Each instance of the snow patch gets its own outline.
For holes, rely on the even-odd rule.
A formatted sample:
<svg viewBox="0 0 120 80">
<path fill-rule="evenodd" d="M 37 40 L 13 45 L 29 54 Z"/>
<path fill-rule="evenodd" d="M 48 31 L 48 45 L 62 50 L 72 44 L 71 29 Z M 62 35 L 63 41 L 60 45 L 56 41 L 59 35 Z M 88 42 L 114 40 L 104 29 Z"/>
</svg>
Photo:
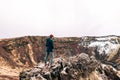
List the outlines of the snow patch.
<svg viewBox="0 0 120 80">
<path fill-rule="evenodd" d="M 114 51 L 119 45 L 120 44 L 116 44 L 109 42 L 111 41 L 94 41 L 96 42 L 92 42 L 91 45 L 90 43 L 88 47 L 97 47 L 97 52 L 98 50 L 99 54 L 104 54 L 102 53 L 106 54 L 110 54 L 109 53 Z"/>
</svg>

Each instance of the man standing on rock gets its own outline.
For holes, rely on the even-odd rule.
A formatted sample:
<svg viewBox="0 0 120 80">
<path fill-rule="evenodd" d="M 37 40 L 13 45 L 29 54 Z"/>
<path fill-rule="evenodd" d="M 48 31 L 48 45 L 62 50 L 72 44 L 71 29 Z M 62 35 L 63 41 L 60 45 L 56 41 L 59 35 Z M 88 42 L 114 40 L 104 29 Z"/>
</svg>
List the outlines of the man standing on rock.
<svg viewBox="0 0 120 80">
<path fill-rule="evenodd" d="M 51 34 L 49 37 L 49 38 L 46 39 L 46 51 L 45 62 L 45 66 L 48 60 L 48 56 L 50 56 L 50 67 L 52 67 L 54 54 L 53 52 L 54 46 L 54 44 L 52 38 L 55 37 Z"/>
</svg>

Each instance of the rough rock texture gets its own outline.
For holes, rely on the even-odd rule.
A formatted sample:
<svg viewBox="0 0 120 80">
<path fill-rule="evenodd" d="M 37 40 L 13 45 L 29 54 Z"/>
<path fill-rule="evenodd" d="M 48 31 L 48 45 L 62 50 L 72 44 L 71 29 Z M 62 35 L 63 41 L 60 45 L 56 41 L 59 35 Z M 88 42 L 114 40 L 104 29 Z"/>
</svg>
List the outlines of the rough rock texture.
<svg viewBox="0 0 120 80">
<path fill-rule="evenodd" d="M 105 36 L 101 37 L 92 37 L 95 39 L 91 39 L 91 36 L 89 40 L 89 37 L 85 37 L 83 38 L 81 43 L 78 44 L 81 46 L 85 46 L 83 47 L 91 48 L 92 47 L 94 51 L 95 54 L 94 55 L 97 59 L 98 60 L 99 60 L 103 63 L 111 65 L 116 68 L 119 69 L 120 69 L 120 61 L 119 63 L 120 59 L 120 38 L 116 36 Z"/>
<path fill-rule="evenodd" d="M 105 65 L 99 62 L 94 58 L 96 57 L 91 56 L 91 58 L 88 54 L 84 53 L 81 53 L 81 54 L 71 57 L 67 60 L 62 58 L 57 58 L 53 60 L 55 61 L 53 67 L 49 67 L 49 65 L 45 66 L 44 64 L 40 63 L 38 65 L 31 69 L 24 71 L 20 73 L 20 80 L 120 80 L 120 76 L 118 75 L 118 71 L 111 66 L 109 65 Z"/>
</svg>

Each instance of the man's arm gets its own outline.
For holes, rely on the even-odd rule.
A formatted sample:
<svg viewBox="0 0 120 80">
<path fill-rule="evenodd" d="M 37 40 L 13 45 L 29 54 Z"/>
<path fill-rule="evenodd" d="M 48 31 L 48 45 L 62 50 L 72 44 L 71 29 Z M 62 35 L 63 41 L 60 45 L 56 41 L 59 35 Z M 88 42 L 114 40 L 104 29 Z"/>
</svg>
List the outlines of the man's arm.
<svg viewBox="0 0 120 80">
<path fill-rule="evenodd" d="M 51 48 L 54 49 L 54 44 L 52 39 L 51 42 Z"/>
</svg>

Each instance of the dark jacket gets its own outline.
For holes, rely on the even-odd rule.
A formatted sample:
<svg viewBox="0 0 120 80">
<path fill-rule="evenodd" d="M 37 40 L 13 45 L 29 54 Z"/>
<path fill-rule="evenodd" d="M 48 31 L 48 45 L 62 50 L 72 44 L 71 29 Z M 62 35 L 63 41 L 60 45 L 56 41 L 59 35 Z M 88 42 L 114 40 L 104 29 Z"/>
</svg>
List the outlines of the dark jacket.
<svg viewBox="0 0 120 80">
<path fill-rule="evenodd" d="M 51 38 L 47 38 L 46 41 L 46 49 L 47 47 L 46 51 L 49 52 L 53 52 L 54 47 L 53 40 Z"/>
</svg>

